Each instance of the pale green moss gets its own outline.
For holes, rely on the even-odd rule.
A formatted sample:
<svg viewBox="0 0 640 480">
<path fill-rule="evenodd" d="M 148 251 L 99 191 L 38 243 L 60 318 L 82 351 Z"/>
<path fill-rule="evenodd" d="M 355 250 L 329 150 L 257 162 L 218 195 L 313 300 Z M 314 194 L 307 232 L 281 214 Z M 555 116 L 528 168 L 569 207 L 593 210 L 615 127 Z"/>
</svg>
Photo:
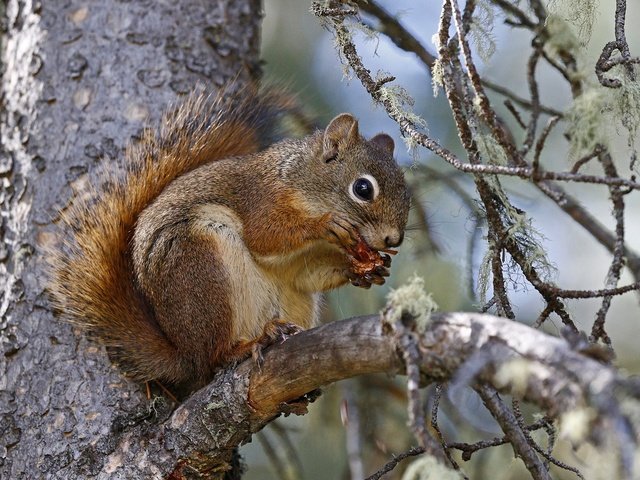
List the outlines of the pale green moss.
<svg viewBox="0 0 640 480">
<path fill-rule="evenodd" d="M 610 89 L 599 86 L 587 89 L 575 99 L 566 116 L 569 126 L 566 133 L 570 136 L 570 154 L 572 159 L 592 152 L 598 144 L 607 146 L 608 142 L 608 131 L 607 122 L 611 121 L 605 115 L 606 110 L 610 110 L 609 104 L 610 100 Z"/>
<path fill-rule="evenodd" d="M 567 54 L 575 56 L 579 54 L 581 50 L 581 43 L 579 39 L 576 35 L 572 26 L 559 16 L 555 15 L 549 15 L 545 25 L 548 36 L 548 40 L 545 44 L 545 51 L 552 57 L 557 58 L 561 58 Z"/>
<path fill-rule="evenodd" d="M 438 308 L 430 293 L 427 293 L 424 287 L 424 279 L 414 274 L 406 284 L 396 289 L 392 289 L 387 295 L 387 303 L 383 311 L 385 321 L 392 323 L 398 322 L 401 318 L 404 311 L 415 319 L 416 329 L 419 332 L 424 332 L 428 326 L 432 312 Z"/>
<path fill-rule="evenodd" d="M 510 240 L 516 243 L 519 249 L 525 257 L 525 261 L 521 268 L 526 274 L 534 268 L 543 281 L 549 279 L 555 271 L 553 264 L 549 261 L 543 248 L 544 236 L 533 226 L 532 221 L 525 212 L 515 207 L 511 204 L 500 183 L 496 177 L 486 176 L 485 179 L 492 188 L 493 193 L 500 201 L 495 203 L 506 237 L 505 242 Z M 489 247 L 484 257 L 479 271 L 478 288 L 480 300 L 483 305 L 487 302 L 486 297 L 490 281 L 491 263 L 495 246 L 492 239 L 489 239 Z M 513 260 L 509 267 L 511 272 L 518 271 L 518 267 Z M 517 278 L 508 277 L 512 284 L 517 284 Z"/>
<path fill-rule="evenodd" d="M 623 72 L 623 67 L 619 66 L 606 73 L 607 77 L 618 79 L 622 85 L 618 88 L 608 88 L 598 85 L 588 88 L 578 97 L 574 101 L 566 116 L 569 125 L 567 131 L 570 138 L 570 154 L 572 159 L 591 153 L 599 145 L 610 147 L 610 138 L 620 133 L 621 128 L 626 131 L 627 146 L 635 153 L 636 144 L 640 127 L 640 83 L 629 80 Z M 636 68 L 636 75 L 640 73 Z M 621 72 L 618 76 L 615 72 Z"/>
<path fill-rule="evenodd" d="M 496 176 L 485 176 L 485 180 L 491 186 L 494 193 L 500 200 L 499 213 L 506 231 L 506 235 L 514 240 L 526 257 L 526 262 L 524 266 L 524 271 L 530 271 L 533 267 L 544 277 L 548 277 L 554 269 L 541 245 L 544 239 L 540 232 L 532 226 L 532 222 L 525 212 L 514 207 L 505 193 L 499 180 Z M 475 142 L 484 161 L 490 164 L 508 165 L 508 156 L 506 152 L 493 136 L 487 135 L 476 135 Z M 490 247 L 484 257 L 479 270 L 478 289 L 481 303 L 486 305 L 491 269 L 492 251 Z"/>
<path fill-rule="evenodd" d="M 417 127 L 426 129 L 427 125 L 426 121 L 421 117 L 413 112 L 412 108 L 415 103 L 413 99 L 403 87 L 396 85 L 386 85 L 379 88 L 380 99 L 388 103 L 391 114 L 408 119 L 412 123 Z M 415 164 L 417 161 L 417 149 L 418 141 L 409 135 L 405 135 L 403 139 L 408 149 L 412 154 Z M 388 75 L 380 72 L 376 75 L 376 82 Z"/>
<path fill-rule="evenodd" d="M 586 440 L 591 430 L 591 425 L 597 416 L 596 411 L 591 408 L 585 407 L 580 408 L 576 408 L 563 414 L 559 419 L 559 429 L 560 437 L 569 441 L 574 445 L 578 445 Z"/>
<path fill-rule="evenodd" d="M 432 82 L 433 94 L 437 98 L 440 88 L 444 88 L 444 69 L 442 63 L 440 59 L 436 59 L 433 65 L 431 70 Z"/>
<path fill-rule="evenodd" d="M 605 430 L 604 435 L 606 437 L 598 447 L 590 443 L 584 443 L 577 449 L 576 456 L 582 463 L 579 468 L 585 479 L 592 480 L 608 480 L 621 478 L 620 466 L 621 462 L 619 449 L 616 446 L 620 439 Z M 638 465 L 640 465 L 636 448 L 634 462 L 635 466 L 633 474 L 628 478 L 638 479 Z"/>
<path fill-rule="evenodd" d="M 423 118 L 413 112 L 412 109 L 415 103 L 414 99 L 409 95 L 406 89 L 398 85 L 385 85 L 378 89 L 379 94 L 382 101 L 386 101 L 391 105 L 390 109 L 392 114 L 405 117 L 412 123 L 418 127 L 426 128 L 427 124 Z M 389 75 L 387 74 L 377 73 L 376 80 Z"/>
<path fill-rule="evenodd" d="M 622 126 L 627 132 L 627 144 L 635 153 L 635 142 L 637 141 L 640 124 L 640 84 L 637 80 L 633 81 L 629 80 L 626 74 L 621 74 L 618 78 L 621 83 L 621 87 L 613 90 L 611 97 L 611 114 L 614 119 L 619 119 Z M 636 65 L 634 68 L 636 78 L 640 77 L 640 70 Z M 614 68 L 621 72 L 625 69 L 622 65 Z M 613 69 L 609 73 L 615 71 Z"/>
<path fill-rule="evenodd" d="M 529 379 L 534 377 L 538 379 L 544 379 L 549 376 L 549 372 L 541 363 L 524 358 L 516 358 L 501 365 L 496 372 L 495 376 L 496 388 L 503 388 L 509 386 L 513 395 L 521 397 L 526 393 Z"/>
<path fill-rule="evenodd" d="M 366 40 L 375 41 L 379 42 L 379 32 L 371 28 L 364 23 L 360 22 L 352 22 L 351 25 L 353 25 L 354 29 L 360 32 L 364 35 Z"/>
<path fill-rule="evenodd" d="M 448 467 L 440 462 L 434 457 L 428 454 L 424 454 L 409 465 L 401 479 L 404 480 L 460 480 L 464 478 L 461 473 Z"/>
</svg>

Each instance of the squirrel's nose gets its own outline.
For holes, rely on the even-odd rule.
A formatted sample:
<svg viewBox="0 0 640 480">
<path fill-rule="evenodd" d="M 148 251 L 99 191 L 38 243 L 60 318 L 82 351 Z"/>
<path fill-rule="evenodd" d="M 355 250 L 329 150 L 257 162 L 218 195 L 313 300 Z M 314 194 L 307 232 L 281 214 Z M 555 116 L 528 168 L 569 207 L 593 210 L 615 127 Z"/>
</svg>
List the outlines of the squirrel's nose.
<svg viewBox="0 0 640 480">
<path fill-rule="evenodd" d="M 385 244 L 387 248 L 396 247 L 397 247 L 402 243 L 404 236 L 404 232 L 400 231 L 393 231 L 392 233 L 390 232 L 385 238 Z"/>
</svg>

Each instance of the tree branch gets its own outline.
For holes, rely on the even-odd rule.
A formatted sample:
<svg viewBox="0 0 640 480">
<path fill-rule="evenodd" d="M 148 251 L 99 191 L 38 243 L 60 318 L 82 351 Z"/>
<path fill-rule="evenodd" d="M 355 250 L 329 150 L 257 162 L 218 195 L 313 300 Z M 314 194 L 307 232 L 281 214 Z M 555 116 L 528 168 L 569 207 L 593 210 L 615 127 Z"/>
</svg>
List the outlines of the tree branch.
<svg viewBox="0 0 640 480">
<path fill-rule="evenodd" d="M 366 316 L 332 323 L 296 335 L 266 350 L 262 369 L 249 360 L 219 373 L 212 383 L 189 398 L 166 420 L 157 425 L 139 424 L 118 437 L 105 468 L 112 474 L 126 473 L 127 465 L 145 455 L 149 474 L 160 471 L 175 478 L 215 478 L 214 473 L 224 471 L 231 460 L 233 449 L 249 440 L 253 434 L 281 414 L 306 413 L 305 394 L 330 383 L 353 376 L 374 372 L 401 373 L 403 362 L 396 349 L 396 337 L 387 333 L 378 316 Z M 614 388 L 623 381 L 613 369 L 573 350 L 565 341 L 504 318 L 472 313 L 435 314 L 419 340 L 420 370 L 428 379 L 442 381 L 453 379 L 459 368 L 475 354 L 482 351 L 485 358 L 496 358 L 496 363 L 488 362 L 478 375 L 477 381 L 541 406 L 555 417 L 577 407 L 591 406 L 597 414 L 604 413 L 613 400 Z M 522 361 L 529 366 L 525 378 L 508 380 L 498 367 L 513 361 Z"/>
</svg>

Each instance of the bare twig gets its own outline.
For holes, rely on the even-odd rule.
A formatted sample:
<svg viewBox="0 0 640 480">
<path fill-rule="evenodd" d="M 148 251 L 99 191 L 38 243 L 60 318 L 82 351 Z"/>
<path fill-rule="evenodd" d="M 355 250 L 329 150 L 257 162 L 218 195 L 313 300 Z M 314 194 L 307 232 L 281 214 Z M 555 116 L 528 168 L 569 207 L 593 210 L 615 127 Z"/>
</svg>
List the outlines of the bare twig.
<svg viewBox="0 0 640 480">
<path fill-rule="evenodd" d="M 447 447 L 459 450 L 462 452 L 462 459 L 466 461 L 470 460 L 473 454 L 478 451 L 491 447 L 503 445 L 510 442 L 506 436 L 501 437 L 496 437 L 492 439 L 479 441 L 472 444 L 459 442 L 453 443 L 449 443 Z M 525 426 L 524 429 L 529 432 L 538 430 L 544 428 L 548 421 L 549 420 L 543 418 L 530 425 Z"/>
<path fill-rule="evenodd" d="M 537 23 L 533 21 L 519 8 L 513 3 L 506 0 L 491 0 L 494 4 L 500 7 L 503 11 L 512 16 L 518 19 L 520 25 L 529 29 L 533 30 L 537 27 Z"/>
<path fill-rule="evenodd" d="M 452 456 L 450 450 L 439 426 L 438 421 L 439 402 L 444 390 L 444 384 L 437 384 L 435 388 L 433 399 L 433 404 L 431 410 L 431 425 L 434 430 L 447 459 L 456 471 L 460 472 L 464 479 L 468 477 L 463 473 L 458 464 Z"/>
<path fill-rule="evenodd" d="M 512 399 L 512 409 L 519 426 L 524 436 L 535 451 L 542 455 L 545 460 L 544 467 L 548 472 L 549 468 L 549 463 L 552 463 L 560 468 L 570 471 L 583 480 L 584 480 L 584 477 L 579 470 L 558 460 L 551 455 L 551 449 L 545 451 L 534 441 L 530 434 L 530 431 L 525 428 L 524 419 L 521 412 L 519 403 L 516 399 Z"/>
<path fill-rule="evenodd" d="M 525 129 L 525 131 L 527 127 L 522 118 L 519 112 L 518 112 L 513 104 L 510 99 L 508 99 L 503 102 L 505 106 L 514 117 L 521 128 Z"/>
<path fill-rule="evenodd" d="M 622 294 L 640 289 L 640 282 L 635 282 L 635 283 L 621 287 L 611 288 L 596 290 L 565 290 L 553 287 L 547 284 L 547 288 L 556 296 L 562 298 L 569 298 L 580 299 L 602 297 L 609 297 Z"/>
<path fill-rule="evenodd" d="M 600 154 L 600 147 L 598 144 L 593 151 L 585 155 L 576 161 L 571 169 L 571 173 L 578 173 L 581 168 L 590 161 L 595 158 Z"/>
<path fill-rule="evenodd" d="M 435 56 L 428 51 L 415 36 L 403 27 L 399 21 L 376 2 L 372 0 L 357 0 L 356 3 L 359 9 L 376 18 L 380 23 L 378 30 L 394 42 L 394 44 L 403 50 L 415 53 L 422 62 L 431 70 L 435 61 Z"/>
<path fill-rule="evenodd" d="M 496 114 L 492 108 L 489 100 L 485 93 L 481 83 L 480 76 L 471 57 L 471 51 L 466 36 L 465 28 L 463 24 L 462 17 L 458 5 L 457 0 L 445 0 L 448 1 L 452 10 L 454 25 L 456 29 L 460 48 L 463 54 L 470 84 L 473 90 L 475 96 L 474 100 L 479 105 L 483 120 L 485 121 L 491 130 L 495 139 L 499 142 L 500 146 L 508 153 L 510 158 L 517 164 L 522 164 L 520 156 L 505 130 L 498 122 Z"/>
<path fill-rule="evenodd" d="M 609 289 L 615 288 L 620 277 L 624 260 L 625 246 L 624 236 L 625 232 L 624 213 L 625 206 L 624 199 L 624 195 L 620 188 L 611 186 L 610 189 L 611 200 L 613 205 L 613 212 L 616 223 L 616 239 L 613 251 L 613 258 L 607 274 L 605 287 Z M 592 330 L 592 335 L 593 341 L 603 340 L 607 345 L 611 345 L 611 341 L 605 330 L 604 326 L 607 313 L 611 304 L 612 294 L 603 296 L 601 308 L 597 312 L 595 321 Z M 601 148 L 601 152 L 598 157 L 603 166 L 605 173 L 610 176 L 617 176 L 617 170 L 608 152 Z"/>
<path fill-rule="evenodd" d="M 362 455 L 362 439 L 361 432 L 360 411 L 356 395 L 353 390 L 353 381 L 349 382 L 344 382 L 341 389 L 343 393 L 344 401 L 343 407 L 346 411 L 343 421 L 346 431 L 346 446 L 350 477 L 354 479 L 359 479 L 364 477 L 364 465 Z"/>
<path fill-rule="evenodd" d="M 281 480 L 296 480 L 300 478 L 299 473 L 291 469 L 291 465 L 279 454 L 279 449 L 273 445 L 271 441 L 264 432 L 260 432 L 257 436 L 259 442 L 264 450 L 266 455 L 278 476 Z"/>
<path fill-rule="evenodd" d="M 539 163 L 541 154 L 547 139 L 547 138 L 551 131 L 561 118 L 559 117 L 551 117 L 548 122 L 541 134 L 536 144 L 534 152 L 534 156 L 532 164 L 532 168 L 536 171 L 540 169 Z"/>
<path fill-rule="evenodd" d="M 542 44 L 538 41 L 534 39 L 534 49 L 527 64 L 527 78 L 532 104 L 531 115 L 527 129 L 527 134 L 522 148 L 520 152 L 524 157 L 533 145 L 535 139 L 538 120 L 541 112 L 540 109 L 540 102 L 538 86 L 535 76 L 535 71 L 542 53 Z M 535 165 L 533 169 L 537 169 Z"/>
<path fill-rule="evenodd" d="M 484 404 L 498 422 L 507 437 L 517 456 L 521 458 L 534 479 L 539 480 L 551 480 L 550 474 L 531 446 L 525 434 L 525 430 L 521 429 L 517 421 L 513 412 L 508 409 L 495 390 L 486 386 L 480 386 L 475 389 L 482 399 Z"/>
<path fill-rule="evenodd" d="M 392 456 L 394 457 L 374 474 L 366 478 L 365 480 L 379 480 L 383 476 L 388 473 L 392 471 L 401 461 L 407 458 L 419 455 L 425 452 L 425 449 L 422 447 L 414 447 L 409 450 L 400 454 Z"/>
<path fill-rule="evenodd" d="M 516 104 L 529 110 L 530 110 L 534 107 L 531 102 L 515 94 L 508 89 L 494 82 L 484 79 L 483 78 L 482 84 L 487 88 L 506 97 Z M 550 115 L 561 117 L 565 116 L 562 112 L 549 106 L 539 105 L 540 112 Z"/>
</svg>

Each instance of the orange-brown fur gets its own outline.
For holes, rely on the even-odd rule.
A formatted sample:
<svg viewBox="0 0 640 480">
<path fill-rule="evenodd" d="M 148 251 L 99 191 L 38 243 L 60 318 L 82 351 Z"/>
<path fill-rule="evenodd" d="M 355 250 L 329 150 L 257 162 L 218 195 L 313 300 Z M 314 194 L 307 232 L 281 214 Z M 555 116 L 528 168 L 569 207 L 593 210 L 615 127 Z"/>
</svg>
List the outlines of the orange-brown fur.
<svg viewBox="0 0 640 480">
<path fill-rule="evenodd" d="M 191 96 L 181 108 L 167 115 L 159 134 L 147 133 L 140 143 L 127 151 L 127 174 L 107 188 L 92 205 L 78 202 L 66 219 L 66 224 L 75 229 L 72 240 L 51 255 L 52 276 L 51 289 L 55 305 L 77 323 L 82 324 L 111 349 L 127 371 L 136 378 L 195 386 L 205 383 L 217 367 L 245 355 L 270 330 L 269 323 L 277 319 L 308 328 L 317 316 L 317 293 L 349 282 L 349 261 L 343 247 L 354 242 L 358 231 L 366 232 L 366 240 L 378 250 L 393 236 L 396 245 L 406 222 L 408 195 L 399 169 L 391 157 L 393 142 L 386 136 L 377 136 L 369 142 L 359 136 L 356 119 L 348 115 L 339 116 L 327 129 L 300 140 L 287 140 L 264 149 L 272 140 L 277 116 L 294 107 L 288 97 L 279 93 L 244 90 L 231 101 L 227 92 L 215 97 Z M 339 184 L 363 172 L 377 175 L 385 195 L 369 206 L 356 204 Z"/>
</svg>

